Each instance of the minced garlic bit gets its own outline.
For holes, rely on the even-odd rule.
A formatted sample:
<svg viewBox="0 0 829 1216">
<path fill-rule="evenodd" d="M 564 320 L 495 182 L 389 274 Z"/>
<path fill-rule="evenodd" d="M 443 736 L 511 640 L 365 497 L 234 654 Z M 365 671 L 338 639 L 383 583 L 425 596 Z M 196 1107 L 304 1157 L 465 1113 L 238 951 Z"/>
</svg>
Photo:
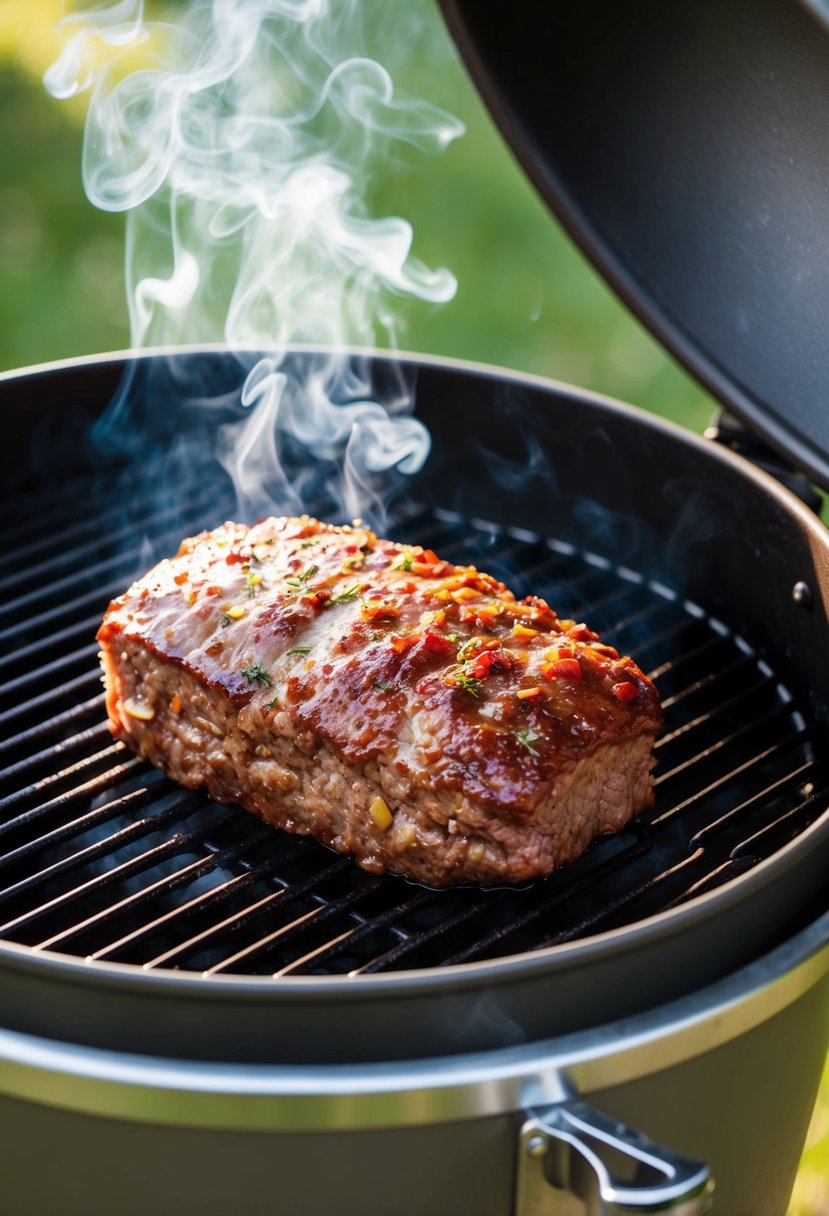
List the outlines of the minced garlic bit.
<svg viewBox="0 0 829 1216">
<path fill-rule="evenodd" d="M 484 845 L 479 841 L 475 841 L 470 845 L 468 853 L 470 860 L 477 861 L 483 857 L 484 853 Z"/>
<path fill-rule="evenodd" d="M 399 844 L 405 848 L 410 848 L 416 843 L 417 837 L 416 829 L 412 823 L 406 823 L 399 831 L 398 836 Z"/>
<path fill-rule="evenodd" d="M 151 721 L 155 716 L 155 710 L 149 705 L 129 697 L 121 703 L 124 711 L 127 715 L 141 721 Z"/>
<path fill-rule="evenodd" d="M 369 812 L 376 825 L 383 831 L 387 831 L 393 821 L 393 816 L 388 806 L 383 798 L 378 795 L 372 802 L 369 808 Z"/>
</svg>

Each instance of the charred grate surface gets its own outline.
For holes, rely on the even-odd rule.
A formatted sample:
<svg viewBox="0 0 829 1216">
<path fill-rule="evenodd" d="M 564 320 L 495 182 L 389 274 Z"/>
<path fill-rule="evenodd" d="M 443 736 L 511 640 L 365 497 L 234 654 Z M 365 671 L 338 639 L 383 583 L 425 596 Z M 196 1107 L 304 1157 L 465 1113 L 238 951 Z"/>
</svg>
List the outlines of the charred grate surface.
<svg viewBox="0 0 829 1216">
<path fill-rule="evenodd" d="M 31 509 L 16 535 L 14 509 L 5 522 L 8 556 L 0 612 L 0 938 L 48 951 L 151 968 L 176 968 L 208 974 L 361 974 L 482 960 L 572 940 L 638 920 L 712 889 L 757 864 L 812 823 L 826 805 L 829 771 L 814 727 L 773 670 L 723 624 L 636 573 L 547 538 L 437 511 L 411 509 L 387 529 L 397 539 L 430 546 L 452 561 L 471 561 L 508 582 L 516 592 L 545 595 L 561 614 L 586 620 L 622 651 L 630 651 L 660 687 L 667 725 L 658 745 L 657 806 L 617 836 L 598 841 L 577 863 L 525 889 L 431 891 L 391 876 L 373 877 L 315 842 L 275 832 L 236 807 L 219 807 L 200 794 L 180 789 L 113 741 L 106 730 L 94 633 L 108 599 L 181 538 L 233 513 L 212 487 L 188 502 L 151 508 L 138 487 L 114 527 L 106 500 L 89 497 L 84 521 L 65 527 L 60 495 Z"/>
</svg>

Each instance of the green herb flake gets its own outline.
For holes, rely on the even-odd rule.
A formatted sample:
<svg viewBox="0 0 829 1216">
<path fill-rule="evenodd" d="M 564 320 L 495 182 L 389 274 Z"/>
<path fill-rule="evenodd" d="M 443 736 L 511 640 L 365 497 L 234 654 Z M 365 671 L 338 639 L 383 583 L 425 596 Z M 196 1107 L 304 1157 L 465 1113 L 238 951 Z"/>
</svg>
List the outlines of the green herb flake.
<svg viewBox="0 0 829 1216">
<path fill-rule="evenodd" d="M 277 694 L 268 701 L 266 705 L 270 708 L 278 707 L 279 703 L 279 695 Z"/>
<path fill-rule="evenodd" d="M 357 598 L 360 590 L 360 583 L 355 583 L 351 587 L 332 597 L 331 602 L 337 604 L 352 602 Z"/>
<path fill-rule="evenodd" d="M 318 571 L 319 567 L 316 565 L 311 565 L 297 577 L 285 579 L 288 585 L 297 589 L 304 586 Z"/>
<path fill-rule="evenodd" d="M 471 638 L 464 643 L 457 652 L 457 658 L 458 662 L 462 662 L 472 657 L 475 653 L 482 645 L 481 641 L 477 638 Z"/>
<path fill-rule="evenodd" d="M 392 565 L 392 570 L 396 570 L 411 571 L 413 560 L 411 553 L 408 552 L 401 555 Z"/>
<path fill-rule="evenodd" d="M 253 598 L 257 593 L 257 587 L 261 582 L 261 578 L 253 573 L 248 566 L 246 576 L 246 586 L 249 597 Z"/>
<path fill-rule="evenodd" d="M 471 695 L 475 697 L 479 697 L 480 680 L 462 671 L 455 674 L 452 678 L 455 685 Z"/>
<path fill-rule="evenodd" d="M 318 539 L 308 539 L 301 541 L 300 546 L 302 548 L 306 548 L 314 546 L 320 543 Z"/>
<path fill-rule="evenodd" d="M 310 647 L 306 646 L 299 646 L 291 649 L 286 652 L 287 657 L 298 655 L 308 654 L 310 651 Z"/>
<path fill-rule="evenodd" d="M 258 681 L 266 687 L 270 687 L 272 683 L 270 676 L 260 663 L 258 662 L 248 668 L 242 669 L 241 674 L 251 683 Z"/>
<path fill-rule="evenodd" d="M 373 680 L 373 686 L 382 691 L 390 691 L 394 690 L 395 686 L 394 682 L 382 680 L 378 678 Z"/>
<path fill-rule="evenodd" d="M 541 740 L 541 736 L 535 733 L 531 729 L 525 728 L 515 732 L 516 738 L 532 755 L 537 757 L 539 753 L 535 745 Z"/>
</svg>

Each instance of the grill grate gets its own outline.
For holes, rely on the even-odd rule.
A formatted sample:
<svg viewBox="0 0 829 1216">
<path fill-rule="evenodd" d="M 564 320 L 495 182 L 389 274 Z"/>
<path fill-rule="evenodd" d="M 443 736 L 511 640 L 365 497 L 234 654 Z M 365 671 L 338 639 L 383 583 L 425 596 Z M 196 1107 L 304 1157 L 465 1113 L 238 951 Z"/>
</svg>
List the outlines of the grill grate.
<svg viewBox="0 0 829 1216">
<path fill-rule="evenodd" d="M 524 889 L 431 891 L 391 876 L 374 877 L 314 842 L 275 832 L 236 807 L 218 807 L 200 794 L 181 790 L 112 740 L 106 729 L 93 635 L 108 599 L 149 564 L 147 539 L 157 553 L 174 549 L 179 538 L 233 512 L 212 490 L 184 504 L 156 508 L 136 494 L 114 527 L 105 500 L 88 494 L 86 518 L 61 530 L 62 503 L 46 500 L 14 534 L 15 512 L 7 520 L 8 555 L 2 585 L 0 681 L 0 939 L 86 958 L 215 974 L 359 974 L 476 961 L 561 943 L 641 919 L 714 888 L 750 868 L 813 823 L 826 805 L 829 776 L 812 724 L 773 670 L 723 624 L 636 573 L 552 540 L 439 511 L 412 510 L 388 529 L 399 539 L 431 546 L 450 560 L 476 562 L 519 592 L 543 594 L 563 614 L 585 619 L 621 650 L 631 652 L 660 687 L 667 726 L 658 743 L 657 806 L 617 836 L 601 840 L 567 869 Z"/>
</svg>

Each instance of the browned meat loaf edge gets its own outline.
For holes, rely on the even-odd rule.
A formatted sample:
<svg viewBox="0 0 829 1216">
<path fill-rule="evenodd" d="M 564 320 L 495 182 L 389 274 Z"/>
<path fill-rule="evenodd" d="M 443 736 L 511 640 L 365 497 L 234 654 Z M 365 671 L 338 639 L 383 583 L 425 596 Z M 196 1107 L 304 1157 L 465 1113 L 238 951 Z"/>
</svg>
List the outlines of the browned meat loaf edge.
<svg viewBox="0 0 829 1216">
<path fill-rule="evenodd" d="M 434 886 L 456 883 L 524 883 L 576 858 L 597 835 L 618 830 L 652 801 L 652 744 L 661 721 L 657 693 L 630 657 L 621 657 L 585 625 L 559 618 L 544 601 L 532 596 L 518 602 L 503 584 L 473 568 L 444 563 L 432 551 L 382 540 L 363 527 L 335 527 L 304 517 L 267 519 L 250 528 L 231 523 L 183 542 L 176 557 L 163 561 L 110 605 L 98 633 L 113 734 L 187 787 L 205 787 L 219 802 L 235 801 L 277 828 L 314 836 L 375 873 L 390 870 Z"/>
</svg>

